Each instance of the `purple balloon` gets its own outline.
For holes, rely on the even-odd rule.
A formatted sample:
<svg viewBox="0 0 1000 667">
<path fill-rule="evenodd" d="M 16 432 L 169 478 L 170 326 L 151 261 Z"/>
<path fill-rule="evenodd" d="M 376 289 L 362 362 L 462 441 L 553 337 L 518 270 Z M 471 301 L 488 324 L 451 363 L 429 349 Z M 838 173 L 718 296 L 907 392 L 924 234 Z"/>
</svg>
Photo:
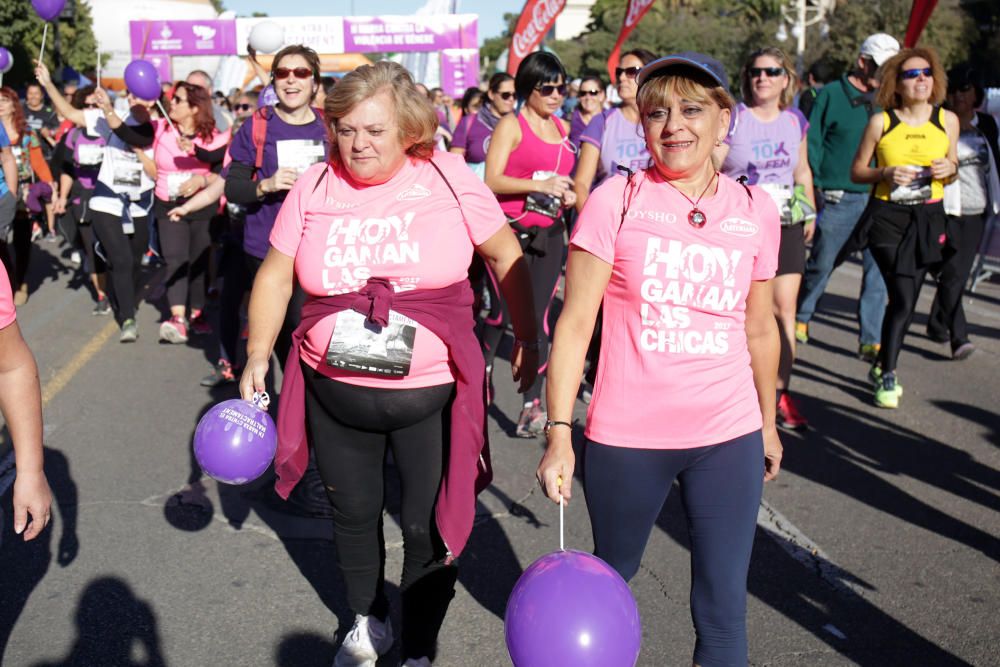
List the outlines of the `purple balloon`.
<svg viewBox="0 0 1000 667">
<path fill-rule="evenodd" d="M 13 57 L 10 51 L 4 47 L 0 47 L 0 74 L 8 72 L 11 68 L 13 64 Z"/>
<path fill-rule="evenodd" d="M 267 469 L 274 457 L 277 445 L 276 425 L 266 411 L 247 401 L 239 399 L 231 399 L 213 406 L 200 420 L 195 432 L 193 445 L 195 457 L 203 471 L 212 478 L 228 484 L 244 484 L 257 478 Z"/>
<path fill-rule="evenodd" d="M 568 550 L 550 553 L 531 564 L 519 578 L 508 601 L 505 616 L 505 635 L 508 652 L 515 667 L 551 667 L 555 665 L 573 665 L 577 667 L 632 667 L 638 658 L 641 642 L 641 623 L 636 603 L 627 584 L 615 570 L 602 560 L 588 553 Z"/>
<path fill-rule="evenodd" d="M 158 100 L 161 94 L 161 86 L 158 73 L 154 65 L 148 61 L 136 59 L 127 65 L 124 72 L 124 79 L 126 86 L 131 93 L 142 100 Z"/>
<path fill-rule="evenodd" d="M 55 20 L 62 12 L 67 0 L 31 0 L 32 5 L 38 15 L 43 21 L 50 22 Z"/>
</svg>

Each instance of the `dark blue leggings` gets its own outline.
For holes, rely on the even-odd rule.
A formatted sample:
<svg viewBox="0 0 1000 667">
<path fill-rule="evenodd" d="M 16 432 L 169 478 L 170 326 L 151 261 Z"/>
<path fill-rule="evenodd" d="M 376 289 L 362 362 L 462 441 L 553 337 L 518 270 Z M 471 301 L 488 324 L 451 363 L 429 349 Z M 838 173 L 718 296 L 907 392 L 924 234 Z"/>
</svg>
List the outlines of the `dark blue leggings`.
<svg viewBox="0 0 1000 667">
<path fill-rule="evenodd" d="M 676 477 L 679 481 L 691 544 L 692 584 L 690 602 L 696 637 L 694 662 L 702 667 L 747 665 L 746 606 L 747 577 L 764 474 L 763 444 L 760 430 L 720 444 L 683 450 L 659 450 L 613 447 L 587 440 L 584 464 L 584 489 L 593 532 L 596 555 L 612 565 L 627 582 L 636 574 L 648 539 Z"/>
</svg>

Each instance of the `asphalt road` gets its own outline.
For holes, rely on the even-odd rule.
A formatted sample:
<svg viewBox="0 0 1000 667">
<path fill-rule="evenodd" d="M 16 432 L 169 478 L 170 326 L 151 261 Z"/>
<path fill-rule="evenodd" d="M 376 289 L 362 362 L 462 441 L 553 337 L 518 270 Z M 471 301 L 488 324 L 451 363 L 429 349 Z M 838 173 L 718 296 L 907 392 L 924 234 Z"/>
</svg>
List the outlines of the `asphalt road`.
<svg viewBox="0 0 1000 667">
<path fill-rule="evenodd" d="M 351 623 L 336 567 L 330 522 L 296 515 L 263 484 L 232 488 L 201 477 L 189 451 L 197 418 L 213 403 L 235 395 L 234 387 L 206 391 L 197 382 L 210 368 L 214 345 L 166 346 L 156 342 L 161 305 L 142 305 L 137 344 L 120 345 L 110 319 L 91 317 L 91 298 L 67 263 L 68 250 L 44 244 L 36 247 L 31 301 L 19 310 L 19 321 L 39 361 L 45 402 L 46 466 L 58 503 L 52 526 L 35 543 L 23 544 L 5 524 L 0 554 L 0 661 L 4 666 L 67 665 L 330 665 L 335 652 L 338 623 Z M 978 352 L 966 362 L 950 362 L 944 348 L 921 335 L 931 293 L 926 289 L 898 371 L 906 391 L 898 411 L 874 408 L 863 362 L 855 358 L 854 302 L 861 270 L 848 264 L 837 272 L 797 364 L 793 387 L 813 428 L 784 435 L 785 469 L 765 490 L 749 580 L 750 659 L 753 665 L 1000 665 L 1000 420 L 996 415 L 1000 383 L 1000 284 L 986 283 L 966 306 Z M 558 511 L 541 497 L 532 476 L 544 443 L 510 437 L 519 402 L 503 369 L 497 368 L 497 403 L 489 412 L 496 483 L 480 496 L 475 531 L 461 562 L 460 584 L 442 633 L 439 666 L 508 666 L 502 630 L 506 598 L 524 567 L 558 546 Z M 640 571 L 631 584 L 643 618 L 642 666 L 689 665 L 694 640 L 688 609 L 689 572 L 686 531 L 677 494 L 672 492 L 652 536 Z M 592 548 L 586 510 L 580 491 L 566 513 L 566 546 L 586 550 Z M 388 579 L 398 583 L 402 557 L 396 492 L 387 503 Z M 398 665 L 395 649 L 379 665 Z M 9 490 L 0 499 L 9 511 Z"/>
</svg>

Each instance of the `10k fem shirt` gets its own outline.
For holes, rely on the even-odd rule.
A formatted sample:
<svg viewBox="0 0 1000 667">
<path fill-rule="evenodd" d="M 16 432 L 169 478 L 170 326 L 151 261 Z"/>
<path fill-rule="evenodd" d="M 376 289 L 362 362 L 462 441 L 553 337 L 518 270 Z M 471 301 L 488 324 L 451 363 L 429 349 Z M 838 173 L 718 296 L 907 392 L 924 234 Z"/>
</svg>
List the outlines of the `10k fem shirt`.
<svg viewBox="0 0 1000 667">
<path fill-rule="evenodd" d="M 600 152 L 598 171 L 595 176 L 594 188 L 605 179 L 618 174 L 617 165 L 625 166 L 634 171 L 645 169 L 649 164 L 650 157 L 646 144 L 641 124 L 629 122 L 618 107 L 609 111 L 595 115 L 580 137 L 580 142 L 593 144 Z"/>
<path fill-rule="evenodd" d="M 761 428 L 762 420 L 751 369 L 745 329 L 746 297 L 753 281 L 769 280 L 776 274 L 780 227 L 777 208 L 765 192 L 753 186 L 748 189 L 720 174 L 717 194 L 702 199 L 699 205 L 708 221 L 700 230 L 688 224 L 689 202 L 651 168 L 635 175 L 635 192 L 622 223 L 627 178 L 614 176 L 593 192 L 582 211 L 571 244 L 612 265 L 612 273 L 603 301 L 602 351 L 585 433 L 589 439 L 611 446 L 659 449 L 685 449 L 721 443 Z"/>
<path fill-rule="evenodd" d="M 467 168 L 461 155 L 436 151 L 432 159 L 441 168 L 456 194 L 452 193 L 442 177 L 428 161 L 408 160 L 397 174 L 384 184 L 369 186 L 357 185 L 342 167 L 315 164 L 301 175 L 283 203 L 269 238 L 273 248 L 295 260 L 295 274 L 304 292 L 314 298 L 358 291 L 372 277 L 388 278 L 395 291 L 444 288 L 466 278 L 474 247 L 486 241 L 507 223 L 493 193 Z M 417 325 L 409 374 L 396 380 L 353 372 L 328 365 L 325 358 L 339 314 L 325 318 L 306 334 L 301 350 L 301 359 L 324 375 L 346 383 L 381 388 L 411 388 L 433 386 L 454 381 L 445 343 L 424 327 Z"/>
</svg>

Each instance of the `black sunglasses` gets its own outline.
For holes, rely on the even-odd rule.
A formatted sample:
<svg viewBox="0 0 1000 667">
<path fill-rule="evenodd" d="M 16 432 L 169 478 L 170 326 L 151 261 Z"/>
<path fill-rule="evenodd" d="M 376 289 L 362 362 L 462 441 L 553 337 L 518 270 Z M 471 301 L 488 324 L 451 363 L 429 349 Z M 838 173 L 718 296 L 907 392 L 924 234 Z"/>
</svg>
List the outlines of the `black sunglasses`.
<svg viewBox="0 0 1000 667">
<path fill-rule="evenodd" d="M 95 103 L 85 103 L 83 108 L 88 109 L 94 109 L 99 108 L 99 105 Z"/>
<path fill-rule="evenodd" d="M 758 78 L 765 74 L 770 78 L 776 78 L 781 76 L 786 73 L 785 69 L 782 67 L 752 67 L 748 69 L 751 78 Z"/>
<path fill-rule="evenodd" d="M 535 90 L 539 91 L 542 97 L 548 97 L 557 92 L 561 96 L 565 96 L 569 87 L 564 83 L 557 85 L 548 84 L 536 86 Z"/>
<path fill-rule="evenodd" d="M 928 67 L 929 68 L 921 68 L 909 69 L 900 71 L 899 78 L 906 80 L 916 79 L 922 74 L 926 77 L 932 77 L 932 68 Z"/>
<path fill-rule="evenodd" d="M 309 79 L 314 77 L 311 69 L 304 67 L 288 68 L 282 67 L 278 67 L 273 70 L 273 75 L 276 80 L 282 80 L 287 78 L 292 74 L 299 79 Z"/>
<path fill-rule="evenodd" d="M 579 96 L 582 97 L 591 96 L 595 96 L 595 97 L 600 95 L 602 91 L 600 90 L 582 90 L 582 88 L 579 92 Z"/>
<path fill-rule="evenodd" d="M 627 68 L 615 67 L 615 74 L 616 80 L 620 80 L 624 76 L 628 78 L 635 79 L 639 73 L 642 68 L 637 66 Z"/>
<path fill-rule="evenodd" d="M 505 91 L 507 92 L 500 92 L 496 93 L 500 98 L 506 101 L 511 99 L 515 96 L 515 92 Z"/>
<path fill-rule="evenodd" d="M 237 104 L 233 105 L 234 111 L 248 111 L 252 109 L 252 105 L 247 103 Z"/>
</svg>

